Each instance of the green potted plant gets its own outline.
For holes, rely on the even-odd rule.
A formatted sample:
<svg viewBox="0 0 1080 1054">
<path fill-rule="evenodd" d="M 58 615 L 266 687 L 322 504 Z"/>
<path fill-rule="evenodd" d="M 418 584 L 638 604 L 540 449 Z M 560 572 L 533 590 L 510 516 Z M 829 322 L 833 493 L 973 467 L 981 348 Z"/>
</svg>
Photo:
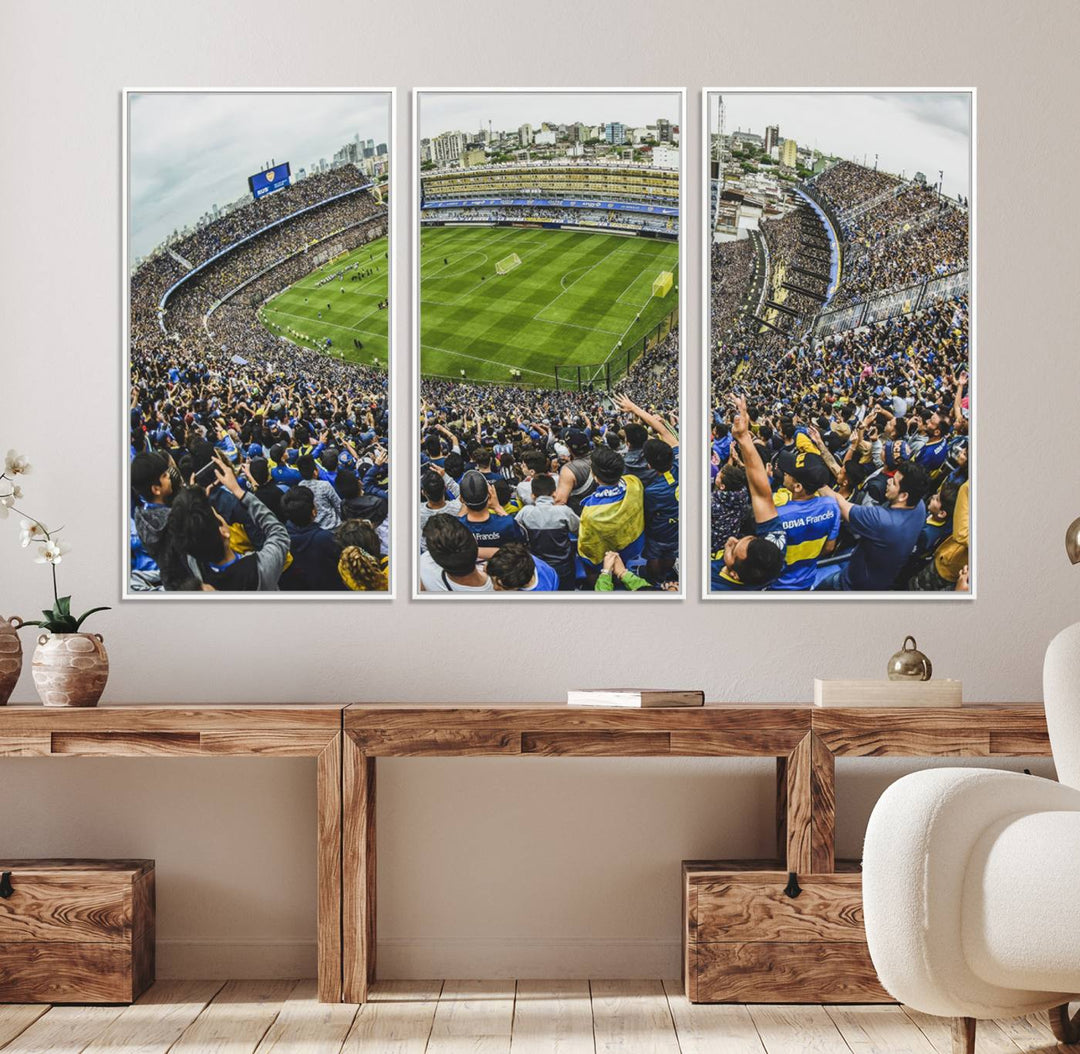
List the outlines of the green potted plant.
<svg viewBox="0 0 1080 1054">
<path fill-rule="evenodd" d="M 42 610 L 43 619 L 23 622 L 17 619 L 2 621 L 4 627 L 36 626 L 45 631 L 39 635 L 32 661 L 32 673 L 38 695 L 46 706 L 94 706 L 100 698 L 108 678 L 109 664 L 101 635 L 82 632 L 81 627 L 89 616 L 108 607 L 95 607 L 77 617 L 71 613 L 71 596 L 59 596 L 57 568 L 71 547 L 57 537 L 61 528 L 48 529 L 40 520 L 21 511 L 14 504 L 24 496 L 16 479 L 32 471 L 26 456 L 9 449 L 0 478 L 0 518 L 7 518 L 10 512 L 20 513 L 20 544 L 24 548 L 37 544 L 35 562 L 48 565 L 51 570 L 54 602 L 51 609 Z M 0 678 L 3 674 L 4 659 L 11 660 L 9 635 L 0 630 Z M 17 651 L 16 678 L 21 662 L 21 644 Z M 0 680 L 0 703 L 6 701 Z"/>
</svg>

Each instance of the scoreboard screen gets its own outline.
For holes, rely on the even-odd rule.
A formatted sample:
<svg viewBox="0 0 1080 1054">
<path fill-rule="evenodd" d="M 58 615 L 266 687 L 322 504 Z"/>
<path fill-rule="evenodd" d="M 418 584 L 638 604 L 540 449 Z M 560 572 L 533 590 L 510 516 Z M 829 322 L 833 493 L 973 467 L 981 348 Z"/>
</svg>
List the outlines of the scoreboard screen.
<svg viewBox="0 0 1080 1054">
<path fill-rule="evenodd" d="M 249 184 L 253 197 L 257 200 L 290 184 L 290 163 L 284 162 L 249 177 Z"/>
</svg>

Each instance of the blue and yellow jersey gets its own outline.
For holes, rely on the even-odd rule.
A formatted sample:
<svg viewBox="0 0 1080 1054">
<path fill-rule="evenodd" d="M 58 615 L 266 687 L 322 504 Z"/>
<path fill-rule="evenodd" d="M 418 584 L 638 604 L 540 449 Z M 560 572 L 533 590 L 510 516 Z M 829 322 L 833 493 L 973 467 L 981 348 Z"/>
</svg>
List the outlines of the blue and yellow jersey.
<svg viewBox="0 0 1080 1054">
<path fill-rule="evenodd" d="M 678 447 L 673 449 L 674 459 L 671 469 L 664 473 L 655 475 L 645 486 L 644 493 L 645 531 L 648 538 L 655 541 L 677 543 L 679 538 L 679 480 Z"/>
<path fill-rule="evenodd" d="M 621 552 L 643 540 L 645 524 L 642 481 L 636 476 L 626 474 L 617 484 L 600 486 L 582 502 L 578 543 L 578 554 L 594 564 L 601 564 L 607 551 L 612 550 Z"/>
<path fill-rule="evenodd" d="M 786 569 L 770 588 L 777 590 L 806 590 L 812 587 L 815 569 L 826 543 L 837 538 L 841 524 L 841 517 L 838 503 L 831 497 L 817 496 L 804 501 L 789 501 L 778 507 L 778 516 L 786 537 Z"/>
</svg>

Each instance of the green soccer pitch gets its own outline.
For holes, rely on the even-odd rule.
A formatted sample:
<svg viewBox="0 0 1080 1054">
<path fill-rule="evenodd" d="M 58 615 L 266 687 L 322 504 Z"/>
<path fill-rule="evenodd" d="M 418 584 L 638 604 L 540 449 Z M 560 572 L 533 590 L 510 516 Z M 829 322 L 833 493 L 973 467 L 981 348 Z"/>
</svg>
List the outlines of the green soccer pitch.
<svg viewBox="0 0 1080 1054">
<path fill-rule="evenodd" d="M 422 375 L 460 379 L 465 369 L 466 379 L 553 386 L 556 365 L 600 364 L 612 356 L 621 340 L 624 350 L 643 337 L 678 307 L 678 243 L 645 238 L 546 229 L 446 227 L 421 229 L 420 333 Z M 651 298 L 652 283 L 660 272 L 672 271 L 676 283 L 665 298 Z M 497 274 L 496 264 L 516 253 L 522 262 L 504 274 Z M 521 371 L 520 379 L 510 375 L 513 368 Z"/>
<path fill-rule="evenodd" d="M 388 238 L 382 238 L 340 256 L 304 277 L 269 300 L 259 311 L 259 318 L 270 331 L 294 342 L 349 361 L 387 368 L 389 309 L 377 307 L 388 295 Z M 317 284 L 323 279 L 354 263 L 358 265 L 356 269 L 345 272 L 343 279 Z M 350 280 L 352 275 L 368 269 L 375 270 L 371 276 L 355 281 Z M 354 339 L 363 343 L 361 350 L 354 345 Z"/>
</svg>

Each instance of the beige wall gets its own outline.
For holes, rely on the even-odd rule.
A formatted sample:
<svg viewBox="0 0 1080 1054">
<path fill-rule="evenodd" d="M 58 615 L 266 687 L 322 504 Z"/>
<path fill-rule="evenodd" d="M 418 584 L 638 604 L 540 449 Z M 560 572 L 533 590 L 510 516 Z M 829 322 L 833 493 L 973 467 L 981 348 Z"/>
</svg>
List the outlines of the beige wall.
<svg viewBox="0 0 1080 1054">
<path fill-rule="evenodd" d="M 48 521 L 65 522 L 74 549 L 61 568 L 77 605 L 115 604 L 96 624 L 111 648 L 111 700 L 558 700 L 568 687 L 668 680 L 703 686 L 712 699 L 809 700 L 813 675 L 875 676 L 907 632 L 914 632 L 940 676 L 962 677 L 971 700 L 1038 699 L 1043 646 L 1080 608 L 1080 580 L 1062 556 L 1063 526 L 1080 511 L 1075 414 L 1080 390 L 1073 307 L 1078 281 L 1074 179 L 1080 152 L 1073 128 L 1078 8 L 1070 4 L 824 2 L 753 7 L 735 3 L 447 4 L 406 0 L 394 4 L 145 2 L 5 4 L 0 49 L 0 449 L 15 446 L 33 455 L 32 508 Z M 120 89 L 124 86 L 398 85 L 396 193 L 406 200 L 411 85 L 686 85 L 688 89 L 688 298 L 683 333 L 690 370 L 688 420 L 700 427 L 698 229 L 701 88 L 706 85 L 978 86 L 978 241 L 979 598 L 975 603 L 707 604 L 692 597 L 680 604 L 609 607 L 566 603 L 455 607 L 400 599 L 388 604 L 119 604 L 117 526 L 120 503 Z M 424 760 L 380 763 L 380 916 L 383 970 L 400 974 L 675 973 L 680 858 L 761 854 L 770 849 L 772 766 L 740 762 Z M 0 855 L 155 855 L 159 869 L 162 973 L 294 973 L 313 964 L 313 764 L 307 761 L 22 761 L 0 764 Z M 902 767 L 863 761 L 840 767 L 841 851 L 856 853 L 873 798 Z M 0 523 L 0 613 L 32 613 L 47 599 L 46 572 L 17 550 L 15 523 Z M 409 349 L 408 255 L 399 254 L 398 361 Z M 688 553 L 701 550 L 699 493 L 687 485 Z M 396 416 L 397 457 L 407 451 L 407 413 Z M 403 546 L 408 512 L 399 490 L 394 512 Z M 684 464 L 696 466 L 701 444 L 691 439 Z M 15 700 L 33 698 L 28 674 Z"/>
</svg>

